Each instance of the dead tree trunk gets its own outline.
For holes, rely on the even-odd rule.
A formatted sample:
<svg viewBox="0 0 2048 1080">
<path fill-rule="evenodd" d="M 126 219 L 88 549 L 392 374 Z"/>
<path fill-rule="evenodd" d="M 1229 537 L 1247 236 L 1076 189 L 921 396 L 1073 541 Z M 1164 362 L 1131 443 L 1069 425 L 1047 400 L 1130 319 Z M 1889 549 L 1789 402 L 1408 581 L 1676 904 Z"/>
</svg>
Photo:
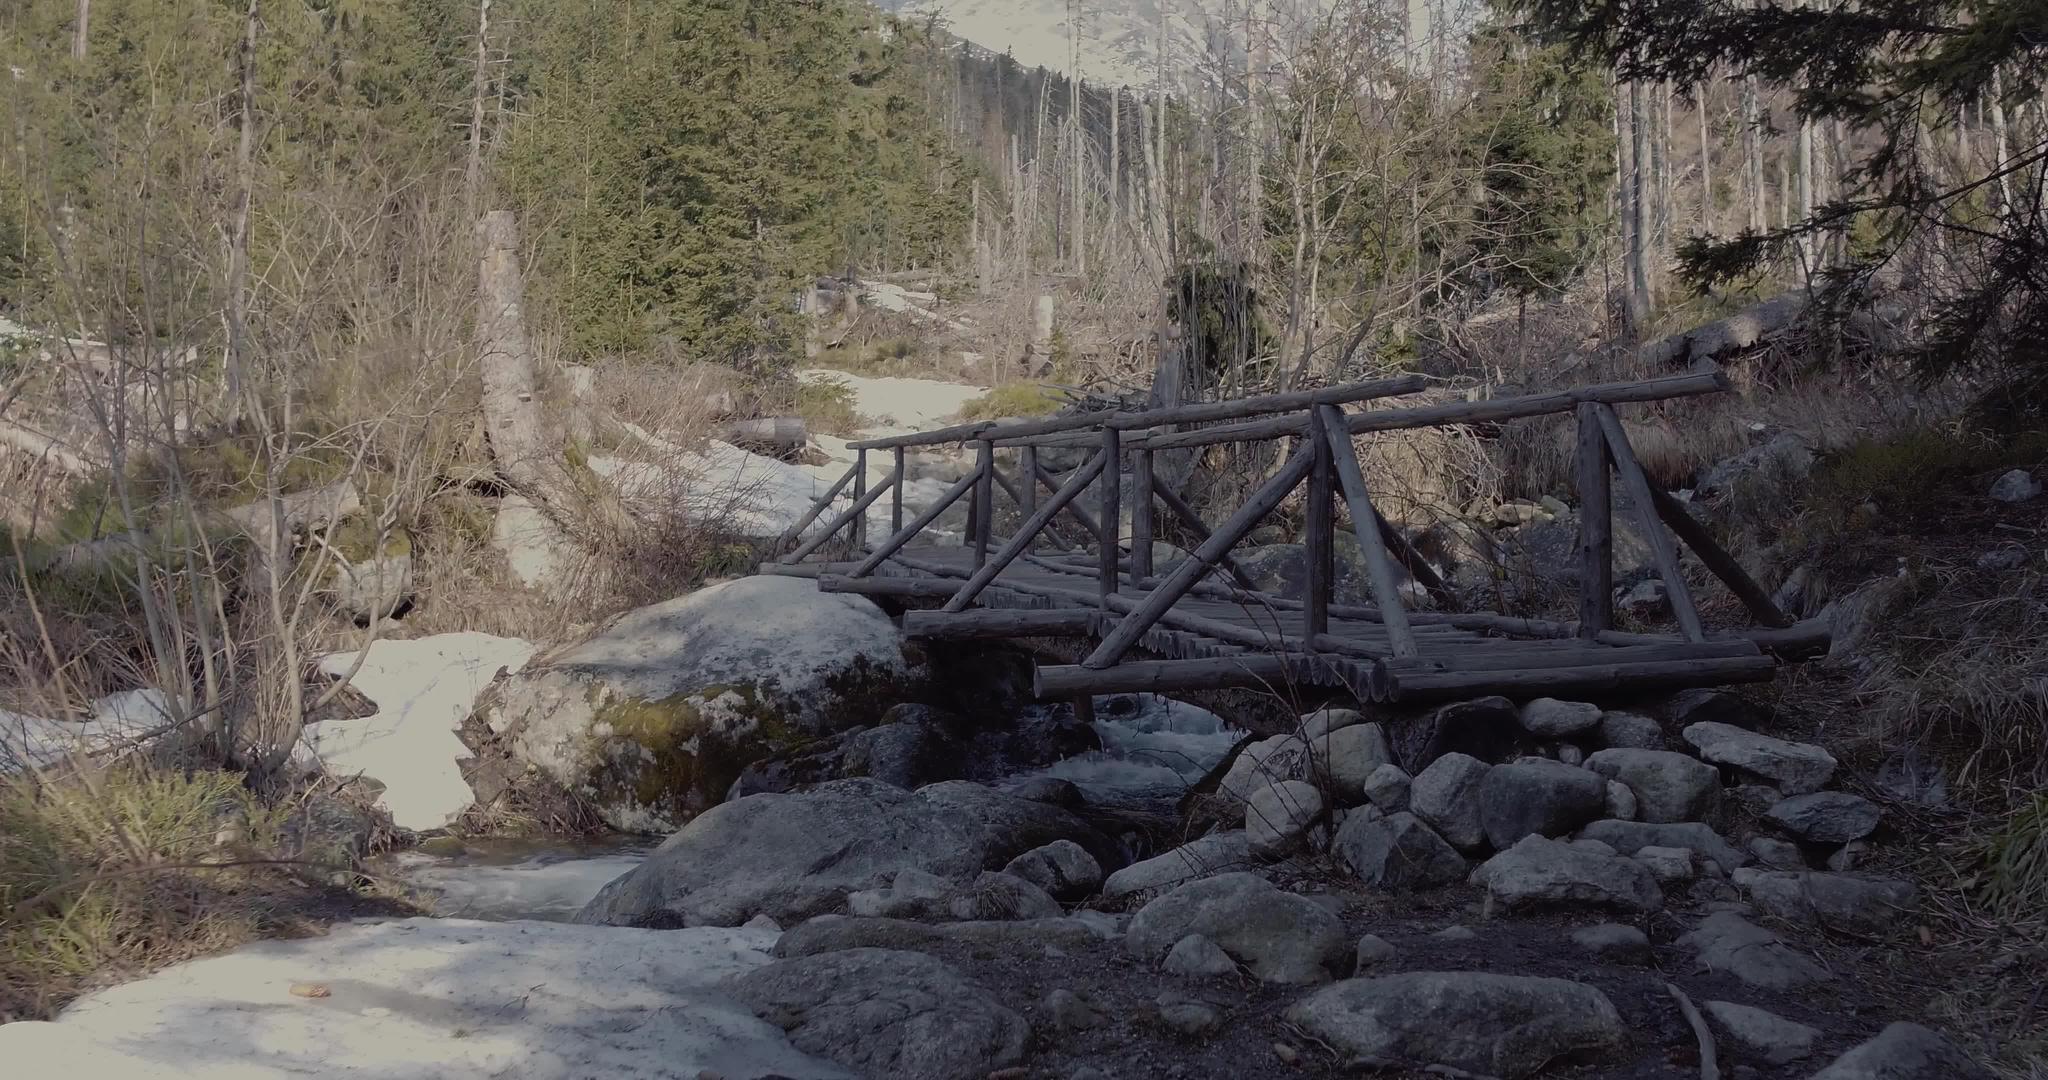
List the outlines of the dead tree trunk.
<svg viewBox="0 0 2048 1080">
<path fill-rule="evenodd" d="M 71 48 L 71 58 L 75 61 L 84 61 L 88 52 L 91 0 L 77 0 L 76 11 Z"/>
<path fill-rule="evenodd" d="M 477 323 L 483 392 L 482 409 L 490 451 L 500 474 L 509 487 L 558 513 L 563 503 L 557 463 L 559 442 L 548 437 L 537 391 L 535 359 L 523 320 L 523 289 L 517 221 L 510 210 L 496 210 L 485 214 L 478 225 L 481 250 Z"/>
</svg>

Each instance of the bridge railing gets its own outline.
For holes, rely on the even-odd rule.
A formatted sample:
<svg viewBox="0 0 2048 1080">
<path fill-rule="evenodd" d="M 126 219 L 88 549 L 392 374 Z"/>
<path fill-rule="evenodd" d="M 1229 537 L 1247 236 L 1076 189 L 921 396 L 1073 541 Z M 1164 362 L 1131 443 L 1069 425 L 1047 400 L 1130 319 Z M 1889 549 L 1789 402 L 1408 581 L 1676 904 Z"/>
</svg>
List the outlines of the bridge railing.
<svg viewBox="0 0 2048 1080">
<path fill-rule="evenodd" d="M 1272 603 L 1231 558 L 1231 551 L 1304 483 L 1308 580 L 1299 607 L 1300 639 L 1309 650 L 1358 651 L 1358 645 L 1330 636 L 1337 500 L 1341 499 L 1365 562 L 1372 607 L 1343 607 L 1340 616 L 1380 622 L 1395 660 L 1413 659 L 1423 646 L 1414 626 L 1452 618 L 1472 627 L 1623 643 L 1612 619 L 1612 480 L 1620 480 L 1685 641 L 1703 643 L 1708 636 L 1678 562 L 1681 540 L 1741 601 L 1760 625 L 1782 629 L 1792 622 L 1678 501 L 1657 487 L 1645 473 L 1614 408 L 1621 404 L 1725 392 L 1730 384 L 1716 371 L 1491 399 L 1407 407 L 1342 409 L 1420 391 L 1425 380 L 1404 376 L 1295 392 L 1147 410 L 1106 410 L 1035 419 L 989 421 L 850 443 L 857 461 L 785 536 L 784 564 L 802 561 L 843 535 L 860 561 L 844 574 L 853 580 L 870 576 L 962 499 L 969 499 L 965 543 L 973 549 L 973 572 L 945 600 L 941 613 L 962 612 L 1011 565 L 1042 540 L 1068 548 L 1053 526 L 1064 515 L 1079 526 L 1083 545 L 1096 549 L 1096 605 L 1119 615 L 1081 665 L 1096 670 L 1114 665 L 1189 593 Z M 1492 422 L 1566 412 L 1576 417 L 1575 477 L 1581 500 L 1577 623 L 1556 624 L 1483 613 L 1410 613 L 1403 602 L 1397 566 L 1444 606 L 1454 602 L 1437 573 L 1375 507 L 1351 436 L 1361 433 Z M 1167 449 L 1293 439 L 1285 462 L 1213 529 L 1154 470 L 1154 454 Z M 907 449 L 934 446 L 973 446 L 975 466 L 906 523 L 902 492 Z M 1196 549 L 1161 577 L 1154 574 L 1155 512 L 1162 508 L 1199 540 Z M 1062 483 L 1037 461 L 1046 448 L 1095 449 Z M 993 532 L 994 495 L 999 486 L 1015 505 L 1022 522 L 1007 538 Z M 866 535 L 868 510 L 885 494 L 891 497 L 891 534 L 871 546 Z M 894 465 L 879 485 L 866 487 L 869 451 L 891 451 Z M 851 485 L 853 502 L 807 540 L 801 536 Z M 1018 480 L 1012 483 L 996 465 L 999 450 L 1016 450 Z M 1134 494 L 1125 553 L 1123 497 L 1127 475 Z M 1092 487 L 1097 513 L 1090 516 L 1082 502 Z M 1118 593 L 1127 583 L 1145 591 L 1137 598 Z M 1209 580 L 1221 571 L 1233 584 Z"/>
</svg>

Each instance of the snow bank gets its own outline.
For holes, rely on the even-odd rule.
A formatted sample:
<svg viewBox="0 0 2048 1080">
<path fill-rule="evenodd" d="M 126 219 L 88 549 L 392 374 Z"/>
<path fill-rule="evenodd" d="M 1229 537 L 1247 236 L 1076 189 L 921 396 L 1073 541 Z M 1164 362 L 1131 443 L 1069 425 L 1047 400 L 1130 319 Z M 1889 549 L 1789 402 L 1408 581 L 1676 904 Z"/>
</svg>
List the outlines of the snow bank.
<svg viewBox="0 0 2048 1080">
<path fill-rule="evenodd" d="M 596 896 L 603 886 L 644 862 L 647 850 L 635 849 L 595 854 L 580 852 L 538 854 L 510 862 L 482 862 L 462 857 L 444 858 L 417 852 L 404 852 L 392 859 L 398 876 L 408 884 L 434 894 L 433 915 L 495 920 L 526 919 L 566 922 Z"/>
<path fill-rule="evenodd" d="M 843 1078 L 853 1074 L 794 1050 L 783 1033 L 716 989 L 722 980 L 768 962 L 775 931 L 707 928 L 656 931 L 543 923 L 414 919 L 342 926 L 324 938 L 259 943 L 230 954 L 189 963 L 81 1000 L 54 1022 L 0 1025 L 0 1054 L 13 1075 L 103 1077 L 131 1080 L 275 1080 L 346 1075 L 364 1080 L 466 1080 L 517 1076 L 529 1080 L 694 1080 L 706 1073 L 729 1077 Z"/>
<path fill-rule="evenodd" d="M 0 710 L 0 772 L 50 765 L 74 751 L 91 754 L 126 746 L 166 725 L 172 713 L 168 699 L 157 689 L 142 689 L 116 693 L 94 702 L 91 715 L 82 721 L 58 720 Z"/>
<path fill-rule="evenodd" d="M 805 382 L 840 381 L 852 389 L 856 399 L 856 411 L 875 420 L 879 426 L 865 431 L 863 435 L 920 430 L 941 426 L 954 417 L 966 403 L 985 394 L 988 388 L 973 385 L 928 379 L 860 376 L 832 369 L 813 368 L 799 371 L 799 379 Z"/>
<path fill-rule="evenodd" d="M 385 785 L 380 801 L 400 827 L 417 830 L 443 828 L 474 801 L 458 763 L 470 756 L 456 731 L 500 669 L 521 669 L 536 648 L 527 641 L 465 631 L 416 639 L 375 641 L 351 685 L 378 706 L 378 713 L 362 719 L 327 721 L 307 726 L 301 745 L 332 774 L 363 774 Z M 341 653 L 322 658 L 319 670 L 333 678 L 347 674 L 359 654 Z"/>
</svg>

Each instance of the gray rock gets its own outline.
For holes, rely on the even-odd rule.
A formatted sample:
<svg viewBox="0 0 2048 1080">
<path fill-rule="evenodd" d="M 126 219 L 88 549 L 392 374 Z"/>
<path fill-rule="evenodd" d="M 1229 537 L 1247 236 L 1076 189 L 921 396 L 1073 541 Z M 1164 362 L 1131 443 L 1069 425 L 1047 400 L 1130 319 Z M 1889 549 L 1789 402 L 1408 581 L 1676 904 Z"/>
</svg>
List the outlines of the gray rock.
<svg viewBox="0 0 2048 1080">
<path fill-rule="evenodd" d="M 1199 934 L 1191 934 L 1177 941 L 1169 951 L 1162 965 L 1168 973 L 1198 977 L 1218 977 L 1234 975 L 1238 972 L 1237 964 L 1222 948 L 1206 937 Z"/>
<path fill-rule="evenodd" d="M 414 598 L 414 559 L 408 551 L 394 551 L 353 561 L 338 556 L 329 581 L 338 608 L 353 619 L 365 625 L 394 615 Z"/>
<path fill-rule="evenodd" d="M 1784 840 L 1758 836 L 1749 841 L 1748 849 L 1758 862 L 1771 869 L 1790 870 L 1807 870 L 1806 860 L 1798 845 Z"/>
<path fill-rule="evenodd" d="M 1663 905 L 1663 895 L 1656 879 L 1644 865 L 1624 857 L 1603 855 L 1532 834 L 1481 865 L 1473 875 L 1474 882 L 1484 886 L 1493 898 L 1512 908 L 1542 903 L 1592 903 L 1636 912 L 1656 910 Z"/>
<path fill-rule="evenodd" d="M 1477 940 L 1478 936 L 1477 932 L 1468 927 L 1460 925 L 1447 927 L 1430 934 L 1431 939 L 1451 943 L 1464 943 Z"/>
<path fill-rule="evenodd" d="M 1918 900 L 1917 887 L 1904 880 L 1867 875 L 1808 871 L 1772 871 L 1745 869 L 1734 874 L 1732 880 L 1762 912 L 1791 923 L 1820 926 L 1870 934 L 1887 928 L 1912 911 Z"/>
<path fill-rule="evenodd" d="M 1621 924 L 1605 923 L 1583 928 L 1572 932 L 1571 940 L 1601 962 L 1626 965 L 1647 965 L 1653 956 L 1651 944 L 1646 934 L 1638 928 Z"/>
<path fill-rule="evenodd" d="M 1160 957 L 1188 934 L 1201 934 L 1214 942 L 1262 981 L 1274 983 L 1311 983 L 1328 979 L 1328 969 L 1349 959 L 1341 920 L 1325 907 L 1305 898 L 1283 892 L 1254 874 L 1238 872 L 1186 883 L 1147 903 L 1133 919 L 1125 935 L 1126 947 L 1144 962 Z"/>
<path fill-rule="evenodd" d="M 1214 1033 L 1222 1027 L 1224 1020 L 1222 1011 L 1207 1002 L 1170 991 L 1161 993 L 1155 1002 L 1159 1019 L 1164 1026 L 1182 1035 L 1193 1038 L 1202 1038 Z"/>
<path fill-rule="evenodd" d="M 1383 764 L 1368 777 L 1364 786 L 1364 793 L 1370 803 L 1385 813 L 1392 814 L 1407 810 L 1412 779 L 1407 772 L 1392 764 Z"/>
<path fill-rule="evenodd" d="M 1759 1008 L 1725 1001 L 1706 1001 L 1701 1008 L 1717 1029 L 1747 1056 L 1769 1065 L 1784 1065 L 1810 1056 L 1823 1033 L 1818 1029 L 1783 1018 Z"/>
<path fill-rule="evenodd" d="M 1467 864 L 1458 851 L 1413 814 L 1403 812 L 1372 822 L 1353 814 L 1334 840 L 1333 849 L 1338 861 L 1367 885 L 1389 890 L 1429 888 L 1453 883 L 1466 877 Z"/>
<path fill-rule="evenodd" d="M 1277 782 L 1255 793 L 1247 800 L 1244 821 L 1245 832 L 1251 853 L 1257 857 L 1276 860 L 1300 846 L 1311 826 L 1323 818 L 1327 809 L 1322 792 L 1312 784 L 1297 780 Z"/>
<path fill-rule="evenodd" d="M 1080 809 L 1088 803 L 1086 797 L 1079 787 L 1070 781 L 1051 776 L 1037 776 L 1003 787 L 1005 793 L 1024 800 L 1042 803 L 1069 810 Z"/>
<path fill-rule="evenodd" d="M 1486 841 L 1480 810 L 1480 789 L 1492 766 L 1463 753 L 1449 753 L 1438 758 L 1411 781 L 1409 809 L 1455 847 L 1466 850 L 1477 848 Z"/>
<path fill-rule="evenodd" d="M 1889 757 L 1878 770 L 1875 782 L 1888 798 L 1936 809 L 1945 807 L 1948 802 L 1948 785 L 1941 765 L 1930 756 L 1922 753 L 1918 748 L 1909 746 Z"/>
<path fill-rule="evenodd" d="M 1574 744 L 1566 743 L 1555 747 L 1553 756 L 1561 763 L 1574 766 L 1582 766 L 1587 756 L 1584 750 Z"/>
<path fill-rule="evenodd" d="M 1425 767 L 1447 754 L 1464 754 L 1485 762 L 1507 760 L 1526 737 L 1519 722 L 1519 709 L 1506 697 L 1493 696 L 1443 705 L 1435 710 L 1420 724 L 1401 725 L 1402 751 L 1398 756 L 1412 771 L 1419 766 Z"/>
<path fill-rule="evenodd" d="M 1397 958 L 1397 951 L 1393 945 L 1377 935 L 1365 934 L 1358 940 L 1354 953 L 1354 972 L 1361 975 L 1390 964 Z"/>
<path fill-rule="evenodd" d="M 1875 803 L 1851 793 L 1835 791 L 1824 791 L 1789 797 L 1771 807 L 1766 816 L 1771 822 L 1806 841 L 1814 843 L 1839 844 L 1861 839 L 1875 831 L 1883 814 Z"/>
<path fill-rule="evenodd" d="M 1826 861 L 1827 869 L 1840 873 L 1851 872 L 1861 865 L 1871 846 L 1865 841 L 1858 840 L 1846 844 L 1829 855 Z"/>
<path fill-rule="evenodd" d="M 1033 883 L 1058 900 L 1078 900 L 1091 894 L 1102 885 L 1103 875 L 1098 861 L 1079 845 L 1067 840 L 1058 840 L 1020 855 L 1004 866 L 1003 872 Z"/>
<path fill-rule="evenodd" d="M 1537 698 L 1524 705 L 1520 714 L 1520 721 L 1525 730 L 1542 738 L 1557 739 L 1568 738 L 1592 730 L 1599 725 L 1602 714 L 1599 707 L 1590 703 L 1566 701 L 1550 698 Z"/>
<path fill-rule="evenodd" d="M 1292 735 L 1278 735 L 1244 745 L 1219 784 L 1218 794 L 1241 803 L 1275 782 L 1286 780 L 1302 780 L 1308 778 L 1310 760 L 1308 743 L 1300 737 Z"/>
<path fill-rule="evenodd" d="M 1367 800 L 1366 784 L 1377 769 L 1392 762 L 1393 755 L 1384 730 L 1378 723 L 1359 723 L 1337 729 L 1311 743 L 1316 773 L 1328 784 L 1337 800 L 1353 806 Z"/>
<path fill-rule="evenodd" d="M 1661 578 L 1648 578 L 1639 581 L 1625 590 L 1616 589 L 1615 608 L 1637 619 L 1651 619 L 1665 616 L 1670 610 L 1669 588 Z"/>
<path fill-rule="evenodd" d="M 949 900 L 948 909 L 954 918 L 962 920 L 1055 919 L 1064 913 L 1060 904 L 1036 884 L 1007 873 L 989 871 L 981 874 L 971 883 L 959 889 Z"/>
<path fill-rule="evenodd" d="M 1720 777 L 1717 769 L 1690 756 L 1669 751 L 1621 748 L 1602 750 L 1587 759 L 1586 768 L 1610 780 L 1619 780 L 1637 796 L 1638 818 L 1644 822 L 1663 823 L 1707 820 L 1719 808 Z"/>
<path fill-rule="evenodd" d="M 2032 552 L 2020 545 L 2012 544 L 1983 552 L 1977 557 L 1975 565 L 1981 570 L 1999 573 L 2016 570 L 2025 565 L 2033 558 Z"/>
<path fill-rule="evenodd" d="M 1646 846 L 1685 848 L 1715 862 L 1725 874 L 1749 862 L 1749 857 L 1703 823 L 1653 823 L 1613 820 L 1596 821 L 1579 832 L 1579 837 L 1599 840 L 1609 845 L 1622 855 L 1631 855 Z"/>
<path fill-rule="evenodd" d="M 1738 785 L 1732 789 L 1732 794 L 1737 804 L 1751 814 L 1762 815 L 1768 812 L 1771 807 L 1784 800 L 1785 795 L 1776 788 L 1768 784 L 1751 783 Z"/>
<path fill-rule="evenodd" d="M 623 832 L 665 833 L 718 804 L 745 766 L 804 742 L 873 722 L 883 705 L 900 699 L 924 674 L 903 650 L 901 636 L 888 616 L 863 597 L 818 592 L 813 583 L 795 577 L 745 577 L 624 614 L 589 639 L 496 682 L 477 705 L 477 716 L 523 760 L 597 809 L 611 826 Z"/>
<path fill-rule="evenodd" d="M 2026 470 L 2016 468 L 2008 471 L 1998 477 L 1991 486 L 1989 493 L 1994 500 L 2006 503 L 2025 502 L 2042 495 L 2043 484 Z"/>
<path fill-rule="evenodd" d="M 1157 856 L 1128 866 L 1109 875 L 1101 888 L 1105 899 L 1119 899 L 1151 890 L 1173 887 L 1189 881 L 1253 866 L 1247 834 L 1240 829 L 1207 835 Z"/>
<path fill-rule="evenodd" d="M 1305 740 L 1314 740 L 1334 730 L 1364 722 L 1362 714 L 1356 710 L 1340 708 L 1327 708 L 1311 713 L 1301 715 L 1298 735 Z"/>
<path fill-rule="evenodd" d="M 1609 780 L 1606 789 L 1606 818 L 1627 821 L 1635 819 L 1641 811 L 1635 793 L 1626 785 L 1618 781 Z"/>
<path fill-rule="evenodd" d="M 1888 1025 L 1878 1036 L 1851 1049 L 1815 1075 L 1811 1080 L 1991 1080 L 1991 1073 L 1971 1059 L 1952 1043 L 1934 1031 L 1915 1024 L 1899 1022 Z"/>
<path fill-rule="evenodd" d="M 1661 884 L 1671 884 L 1689 881 L 1698 876 L 1695 852 L 1684 848 L 1659 847 L 1654 845 L 1640 848 L 1630 857 L 1649 869 Z"/>
<path fill-rule="evenodd" d="M 758 1016 L 783 1029 L 798 1050 L 834 1061 L 863 1075 L 901 1077 L 907 1080 L 948 1080 L 1014 1066 L 1023 1060 L 1030 1030 L 1025 1020 L 941 961 L 919 953 L 876 949 L 855 949 L 773 962 L 727 981 L 726 989 Z"/>
<path fill-rule="evenodd" d="M 1584 837 L 1573 839 L 1569 841 L 1572 846 L 1606 856 L 1615 856 L 1619 854 L 1612 846 L 1598 840 Z"/>
<path fill-rule="evenodd" d="M 931 923 L 894 918 L 876 918 L 829 915 L 809 919 L 782 934 L 775 944 L 775 956 L 789 958 L 860 948 L 925 951 L 956 942 L 1017 948 L 1051 946 L 1080 950 L 1098 947 L 1104 935 L 1082 918 Z"/>
<path fill-rule="evenodd" d="M 1094 1003 L 1068 989 L 1060 988 L 1052 991 L 1040 1002 L 1038 1011 L 1053 1032 L 1066 1033 L 1089 1030 L 1103 1025 L 1108 1019 Z"/>
<path fill-rule="evenodd" d="M 1497 849 L 1505 849 L 1530 834 L 1552 837 L 1568 833 L 1601 817 L 1606 807 L 1605 779 L 1587 770 L 1541 759 L 1527 759 L 1491 769 L 1480 784 L 1480 817 L 1487 839 Z"/>
<path fill-rule="evenodd" d="M 1700 722 L 1685 726 L 1681 734 L 1707 761 L 1741 770 L 1770 780 L 1788 795 L 1804 794 L 1820 790 L 1832 776 L 1837 766 L 1836 758 L 1820 747 L 1778 739 L 1719 722 Z"/>
<path fill-rule="evenodd" d="M 763 912 L 787 926 L 816 914 L 843 910 L 848 893 L 883 888 L 903 869 L 919 869 L 953 881 L 964 881 L 1023 852 L 1058 839 L 1071 839 L 1107 857 L 1115 846 L 1065 810 L 1020 800 L 965 782 L 940 783 L 912 793 L 871 779 L 834 781 L 802 794 L 752 796 L 720 805 L 694 819 L 635 868 L 609 884 L 575 917 L 577 922 L 629 926 L 736 926 Z"/>
<path fill-rule="evenodd" d="M 856 916 L 894 918 L 924 917 L 934 915 L 944 906 L 944 901 L 955 889 L 954 883 L 913 867 L 898 871 L 890 888 L 855 891 L 847 895 L 846 904 L 849 914 Z"/>
<path fill-rule="evenodd" d="M 1597 732 L 1600 743 L 1608 749 L 1662 749 L 1666 743 L 1662 725 L 1652 718 L 1640 714 L 1627 712 L 1604 712 L 1601 717 Z"/>
<path fill-rule="evenodd" d="M 1422 1068 L 1437 1066 L 1513 1080 L 1533 1075 L 1558 1058 L 1614 1049 L 1626 1042 L 1626 1030 L 1612 1003 L 1598 989 L 1565 980 L 1467 972 L 1418 972 L 1347 980 L 1314 993 L 1287 1010 L 1285 1019 L 1332 1046 L 1341 1057 L 1380 1068 Z"/>
<path fill-rule="evenodd" d="M 1742 728 L 1753 728 L 1769 721 L 1769 713 L 1761 705 L 1734 691 L 1715 688 L 1696 688 L 1682 691 L 1671 698 L 1670 713 L 1672 723 L 1681 728 L 1697 723 L 1716 723 Z"/>
<path fill-rule="evenodd" d="M 1753 987 L 1774 990 L 1790 990 L 1830 980 L 1832 976 L 1773 932 L 1755 925 L 1733 912 L 1712 913 L 1694 930 L 1678 939 L 1678 944 L 1694 949 L 1699 964 L 1707 970 L 1729 974 Z"/>
</svg>

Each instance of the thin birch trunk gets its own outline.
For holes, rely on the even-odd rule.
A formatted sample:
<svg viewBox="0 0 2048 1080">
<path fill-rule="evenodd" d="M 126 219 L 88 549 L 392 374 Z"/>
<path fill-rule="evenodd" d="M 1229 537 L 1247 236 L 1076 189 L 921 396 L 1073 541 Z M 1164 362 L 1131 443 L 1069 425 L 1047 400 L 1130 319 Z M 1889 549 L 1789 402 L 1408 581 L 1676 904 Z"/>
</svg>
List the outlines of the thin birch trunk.
<svg viewBox="0 0 2048 1080">
<path fill-rule="evenodd" d="M 1744 74 L 1742 81 L 1740 108 L 1744 142 L 1745 174 L 1749 188 L 1749 197 L 1747 210 L 1749 229 L 1760 232 L 1766 228 L 1766 206 L 1767 194 L 1763 147 L 1762 119 L 1758 97 L 1758 85 L 1756 75 Z"/>
<path fill-rule="evenodd" d="M 482 158 L 484 115 L 488 81 L 488 41 L 491 0 L 477 0 L 476 52 L 473 78 L 471 118 L 465 174 L 465 196 L 470 217 L 474 217 L 481 202 Z"/>
<path fill-rule="evenodd" d="M 91 0 L 77 0 L 71 48 L 71 57 L 74 61 L 83 62 L 88 54 Z"/>
<path fill-rule="evenodd" d="M 1699 225 L 1702 233 L 1712 235 L 1715 231 L 1716 220 L 1712 162 L 1713 148 L 1709 118 L 1712 79 L 1711 75 L 1697 86 L 1695 96 L 1698 123 L 1700 170 L 1699 203 Z"/>
</svg>

